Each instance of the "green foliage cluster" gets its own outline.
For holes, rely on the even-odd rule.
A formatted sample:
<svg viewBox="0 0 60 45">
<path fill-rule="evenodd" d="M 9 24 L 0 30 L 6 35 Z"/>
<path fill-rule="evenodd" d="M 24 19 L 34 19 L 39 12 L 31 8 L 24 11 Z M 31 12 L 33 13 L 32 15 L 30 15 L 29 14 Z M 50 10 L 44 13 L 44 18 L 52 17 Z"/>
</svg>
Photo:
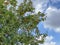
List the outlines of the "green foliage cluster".
<svg viewBox="0 0 60 45">
<path fill-rule="evenodd" d="M 0 1 L 0 45 L 18 45 L 18 42 L 20 42 L 22 44 L 28 45 L 31 44 L 31 45 L 38 45 L 38 43 L 43 43 L 44 42 L 44 39 L 46 37 L 46 34 L 40 34 L 39 30 L 38 30 L 37 25 L 39 22 L 44 21 L 45 18 L 44 17 L 45 15 L 43 13 L 39 12 L 37 14 L 33 13 L 35 10 L 32 4 L 33 4 L 31 0 L 28 0 L 28 3 L 27 0 L 24 0 L 23 3 L 22 3 L 18 6 L 18 8 L 16 9 L 16 6 L 17 6 L 17 1 L 16 0 L 7 0 L 5 1 L 5 0 L 2 0 Z M 42 40 L 38 40 L 36 38 L 38 38 L 40 36 L 43 35 L 43 37 Z M 25 14 L 26 12 L 31 12 L 31 14 L 29 14 L 29 15 L 25 16 Z M 20 31 L 17 30 L 22 29 Z M 33 33 L 35 33 L 35 35 Z M 18 33 L 18 32 L 20 32 Z M 10 6 L 10 7 L 9 6 Z M 9 7 L 9 8 L 8 7 Z M 33 14 L 32 14 L 33 13 Z"/>
</svg>

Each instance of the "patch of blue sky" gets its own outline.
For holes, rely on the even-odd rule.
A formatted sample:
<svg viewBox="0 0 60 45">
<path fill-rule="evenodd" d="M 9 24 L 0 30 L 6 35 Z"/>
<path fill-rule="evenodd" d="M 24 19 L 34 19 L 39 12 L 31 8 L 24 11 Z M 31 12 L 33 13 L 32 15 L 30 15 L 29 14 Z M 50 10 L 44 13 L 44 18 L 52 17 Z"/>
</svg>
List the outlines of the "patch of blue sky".
<svg viewBox="0 0 60 45">
<path fill-rule="evenodd" d="M 53 41 L 57 43 L 56 45 L 59 45 L 60 43 L 60 33 L 56 33 L 52 28 L 51 30 L 48 28 L 44 28 L 44 27 L 43 23 L 39 23 L 38 25 L 38 29 L 39 29 L 41 33 L 47 33 L 49 37 L 50 36 L 53 36 L 55 38 L 51 41 Z"/>
<path fill-rule="evenodd" d="M 60 9 L 60 1 L 56 1 L 56 2 L 49 0 L 49 5 L 57 8 Z"/>
</svg>

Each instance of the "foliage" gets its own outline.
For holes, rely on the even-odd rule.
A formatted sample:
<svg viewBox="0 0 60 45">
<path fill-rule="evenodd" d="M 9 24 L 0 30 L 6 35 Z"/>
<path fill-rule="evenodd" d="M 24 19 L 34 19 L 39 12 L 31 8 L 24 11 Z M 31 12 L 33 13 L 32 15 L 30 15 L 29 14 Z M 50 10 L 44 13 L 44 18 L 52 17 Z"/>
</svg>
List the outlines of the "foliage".
<svg viewBox="0 0 60 45">
<path fill-rule="evenodd" d="M 35 10 L 32 4 L 33 4 L 31 0 L 27 1 L 28 0 L 24 0 L 23 3 L 22 3 L 18 6 L 17 5 L 17 1 L 15 0 L 1 0 L 0 3 L 0 45 L 18 45 L 18 41 L 19 42 L 22 44 L 29 45 L 29 44 L 34 45 L 38 45 L 38 43 L 43 43 L 44 41 L 45 36 L 46 38 L 46 34 L 41 34 L 40 33 L 38 29 L 37 24 L 42 21 L 44 21 L 45 17 L 44 19 L 44 14 L 40 12 L 36 13 L 33 13 Z M 38 40 L 35 38 L 38 38 L 40 36 L 42 35 L 43 35 L 43 36 L 42 40 Z M 31 12 L 31 14 L 30 14 L 26 16 L 25 17 L 26 12 Z M 16 5 L 18 8 L 16 10 Z M 35 34 L 36 35 L 33 34 L 34 32 Z M 22 30 L 19 30 L 20 29 Z"/>
</svg>

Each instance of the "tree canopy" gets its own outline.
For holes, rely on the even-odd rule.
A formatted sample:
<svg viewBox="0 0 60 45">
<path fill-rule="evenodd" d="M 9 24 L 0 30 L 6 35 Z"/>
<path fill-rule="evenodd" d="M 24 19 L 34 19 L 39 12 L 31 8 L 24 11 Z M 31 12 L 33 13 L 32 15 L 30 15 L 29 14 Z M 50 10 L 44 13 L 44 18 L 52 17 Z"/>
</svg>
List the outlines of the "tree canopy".
<svg viewBox="0 0 60 45">
<path fill-rule="evenodd" d="M 46 16 L 44 14 L 40 12 L 36 13 L 34 13 L 35 9 L 33 6 L 33 4 L 31 0 L 24 0 L 23 3 L 21 3 L 18 7 L 17 2 L 17 0 L 1 0 L 0 3 L 0 45 L 19 45 L 20 42 L 21 44 L 21 45 L 25 44 L 26 45 L 30 45 L 28 44 L 33 45 L 38 45 L 38 43 L 43 43 L 44 41 L 45 36 L 46 38 L 46 34 L 41 34 L 39 31 L 37 26 L 39 22 L 44 21 L 45 20 L 44 16 Z M 39 38 L 39 36 L 40 36 L 43 35 L 42 40 L 38 40 L 35 38 Z M 27 14 L 26 13 L 28 13 L 27 12 L 31 14 Z M 26 16 L 24 15 L 26 14 Z M 16 8 L 17 7 L 19 8 Z"/>
</svg>

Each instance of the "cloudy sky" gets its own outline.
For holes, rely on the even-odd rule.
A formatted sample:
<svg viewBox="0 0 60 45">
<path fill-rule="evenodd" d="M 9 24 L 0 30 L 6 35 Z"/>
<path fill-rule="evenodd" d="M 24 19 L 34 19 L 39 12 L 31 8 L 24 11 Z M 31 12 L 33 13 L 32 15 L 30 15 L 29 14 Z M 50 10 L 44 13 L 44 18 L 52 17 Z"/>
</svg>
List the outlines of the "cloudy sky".
<svg viewBox="0 0 60 45">
<path fill-rule="evenodd" d="M 36 11 L 34 12 L 38 12 L 39 11 L 45 13 L 45 14 L 47 17 L 45 21 L 38 24 L 38 26 L 39 30 L 43 33 L 47 31 L 48 31 L 48 35 L 45 40 L 44 44 L 38 44 L 41 45 L 60 45 L 60 0 L 31 0 L 33 1 L 33 5 L 34 5 Z M 18 0 L 19 4 L 21 1 L 19 0 Z M 24 1 L 22 1 L 22 2 L 23 2 Z"/>
<path fill-rule="evenodd" d="M 36 12 L 39 11 L 44 12 L 47 17 L 45 21 L 41 23 L 39 23 L 38 27 L 40 28 L 38 29 L 42 31 L 40 32 L 44 32 L 43 33 L 47 31 L 48 31 L 48 37 L 44 40 L 49 40 L 44 42 L 46 43 L 42 44 L 43 45 L 60 45 L 60 0 L 39 0 L 38 3 L 37 5 L 36 3 Z M 37 3 L 37 0 L 36 1 Z M 41 45 L 41 44 L 40 43 L 40 45 Z"/>
</svg>

